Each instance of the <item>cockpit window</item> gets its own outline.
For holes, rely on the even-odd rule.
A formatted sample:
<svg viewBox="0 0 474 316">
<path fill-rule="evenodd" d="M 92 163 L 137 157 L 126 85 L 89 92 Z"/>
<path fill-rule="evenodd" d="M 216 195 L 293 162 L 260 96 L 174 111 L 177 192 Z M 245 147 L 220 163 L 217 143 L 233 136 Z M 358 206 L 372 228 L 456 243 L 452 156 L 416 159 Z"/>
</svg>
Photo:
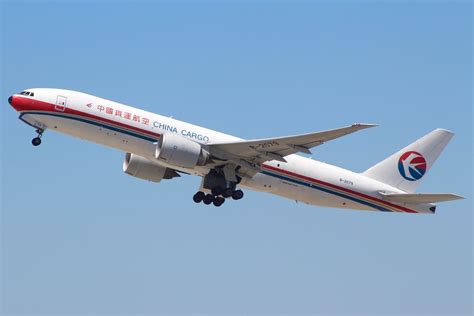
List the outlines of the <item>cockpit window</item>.
<svg viewBox="0 0 474 316">
<path fill-rule="evenodd" d="M 23 91 L 19 93 L 21 95 L 34 96 L 34 93 L 32 92 L 27 91 Z"/>
</svg>

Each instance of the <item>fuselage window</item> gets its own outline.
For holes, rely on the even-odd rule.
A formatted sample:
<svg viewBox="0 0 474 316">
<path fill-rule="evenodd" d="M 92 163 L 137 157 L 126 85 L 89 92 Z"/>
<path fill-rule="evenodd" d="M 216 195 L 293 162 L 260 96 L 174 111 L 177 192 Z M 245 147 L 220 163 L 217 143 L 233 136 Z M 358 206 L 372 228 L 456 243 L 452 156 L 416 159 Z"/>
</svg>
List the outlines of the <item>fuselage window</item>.
<svg viewBox="0 0 474 316">
<path fill-rule="evenodd" d="M 33 91 L 32 93 L 31 91 L 30 96 L 33 97 L 34 95 Z"/>
</svg>

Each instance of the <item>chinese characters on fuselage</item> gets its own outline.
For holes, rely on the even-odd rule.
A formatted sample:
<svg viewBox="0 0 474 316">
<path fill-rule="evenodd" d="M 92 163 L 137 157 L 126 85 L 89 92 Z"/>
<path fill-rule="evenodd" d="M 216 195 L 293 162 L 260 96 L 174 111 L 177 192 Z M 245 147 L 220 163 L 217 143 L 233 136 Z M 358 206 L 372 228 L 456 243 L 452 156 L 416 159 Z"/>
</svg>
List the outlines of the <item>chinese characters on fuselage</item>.
<svg viewBox="0 0 474 316">
<path fill-rule="evenodd" d="M 139 123 L 143 125 L 150 126 L 150 118 L 134 114 L 129 112 L 98 104 L 96 109 L 100 112 L 111 116 L 120 117 L 127 120 L 133 121 Z M 152 125 L 155 128 L 162 130 L 162 131 L 180 134 L 185 137 L 194 139 L 200 142 L 204 142 L 205 143 L 209 142 L 209 137 L 205 135 L 192 131 L 185 129 L 177 130 L 179 129 L 174 126 L 166 124 L 156 121 L 154 121 Z"/>
</svg>

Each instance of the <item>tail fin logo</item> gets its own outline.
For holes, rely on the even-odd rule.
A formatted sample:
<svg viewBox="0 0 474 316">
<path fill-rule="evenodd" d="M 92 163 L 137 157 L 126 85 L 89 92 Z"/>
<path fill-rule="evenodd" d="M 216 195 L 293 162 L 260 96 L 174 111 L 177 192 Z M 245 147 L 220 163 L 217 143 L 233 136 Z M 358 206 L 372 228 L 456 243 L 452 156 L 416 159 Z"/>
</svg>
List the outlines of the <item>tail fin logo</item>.
<svg viewBox="0 0 474 316">
<path fill-rule="evenodd" d="M 427 165 L 425 158 L 420 153 L 413 151 L 406 152 L 399 158 L 398 167 L 400 173 L 403 178 L 409 181 L 416 181 L 422 178 L 425 173 L 426 173 Z"/>
</svg>

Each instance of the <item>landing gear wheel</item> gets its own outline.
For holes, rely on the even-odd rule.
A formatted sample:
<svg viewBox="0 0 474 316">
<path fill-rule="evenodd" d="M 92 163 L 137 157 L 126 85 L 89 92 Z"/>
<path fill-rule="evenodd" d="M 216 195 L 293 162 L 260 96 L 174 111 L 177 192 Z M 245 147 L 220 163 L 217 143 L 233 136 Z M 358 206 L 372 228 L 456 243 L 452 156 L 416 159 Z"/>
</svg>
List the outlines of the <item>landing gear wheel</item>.
<svg viewBox="0 0 474 316">
<path fill-rule="evenodd" d="M 221 186 L 217 186 L 213 188 L 212 188 L 211 192 L 213 196 L 218 196 L 222 194 L 224 190 Z"/>
<path fill-rule="evenodd" d="M 212 203 L 214 200 L 214 196 L 210 194 L 207 194 L 203 199 L 204 204 L 208 205 Z"/>
<path fill-rule="evenodd" d="M 225 199 L 221 197 L 216 197 L 213 202 L 214 206 L 219 207 L 225 202 Z"/>
<path fill-rule="evenodd" d="M 40 137 L 36 137 L 32 139 L 32 145 L 35 146 L 39 146 L 41 143 L 41 139 Z"/>
<path fill-rule="evenodd" d="M 224 189 L 224 190 L 222 194 L 223 197 L 226 198 L 231 197 L 233 193 L 233 190 L 231 188 L 228 188 Z"/>
<path fill-rule="evenodd" d="M 203 192 L 200 191 L 196 193 L 193 197 L 193 201 L 196 203 L 200 203 L 204 199 L 205 195 Z"/>
<path fill-rule="evenodd" d="M 232 193 L 232 198 L 235 200 L 239 200 L 243 198 L 244 194 L 242 190 L 237 190 Z"/>
<path fill-rule="evenodd" d="M 41 138 L 44 131 L 44 129 L 38 128 L 37 127 L 36 132 L 38 135 L 38 136 L 32 139 L 32 145 L 35 146 L 39 146 L 41 143 Z"/>
</svg>

